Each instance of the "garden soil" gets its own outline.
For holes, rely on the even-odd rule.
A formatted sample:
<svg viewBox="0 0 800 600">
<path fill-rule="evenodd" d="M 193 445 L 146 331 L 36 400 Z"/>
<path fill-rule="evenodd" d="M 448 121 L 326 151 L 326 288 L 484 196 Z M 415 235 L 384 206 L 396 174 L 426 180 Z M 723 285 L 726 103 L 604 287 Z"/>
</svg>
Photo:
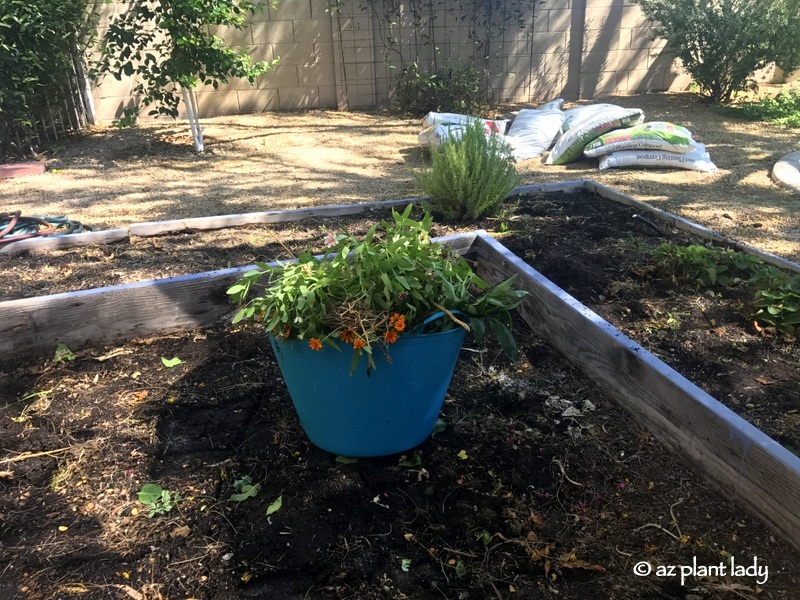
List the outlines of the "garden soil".
<svg viewBox="0 0 800 600">
<path fill-rule="evenodd" d="M 443 430 L 405 455 L 350 461 L 315 448 L 304 436 L 263 332 L 253 327 L 228 326 L 124 343 L 0 364 L 0 387 L 3 391 L 0 476 L 3 555 L 0 559 L 0 598 L 277 599 L 522 599 L 559 598 L 670 599 L 797 598 L 800 556 L 723 493 L 684 466 L 580 372 L 519 322 L 515 328 L 521 356 L 511 363 L 491 341 L 467 341 L 442 410 Z M 660 275 L 651 253 L 660 243 L 697 241 L 660 223 L 656 228 L 634 216 L 634 210 L 584 192 L 531 196 L 505 206 L 496 217 L 469 224 L 437 223 L 436 236 L 482 227 L 556 283 L 792 451 L 800 449 L 797 339 L 748 324 L 739 314 L 747 290 L 705 289 Z M 35 295 L 245 264 L 321 249 L 327 232 L 361 232 L 387 214 L 376 211 L 366 217 L 309 220 L 287 225 L 168 235 L 120 244 L 8 259 L 0 274 L 3 298 L 19 297 L 20 286 Z M 149 482 L 170 491 L 169 511 L 151 517 L 137 493 Z M 247 485 L 257 485 L 248 497 L 234 496 Z M 732 563 L 751 570 L 731 575 Z"/>
</svg>

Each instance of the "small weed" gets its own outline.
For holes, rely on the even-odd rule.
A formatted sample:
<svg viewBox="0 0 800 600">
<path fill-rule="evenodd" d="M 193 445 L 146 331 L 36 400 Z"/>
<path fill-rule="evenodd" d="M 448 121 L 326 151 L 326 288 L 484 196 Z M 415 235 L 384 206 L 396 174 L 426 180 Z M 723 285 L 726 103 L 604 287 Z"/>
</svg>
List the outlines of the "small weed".
<svg viewBox="0 0 800 600">
<path fill-rule="evenodd" d="M 61 363 L 73 361 L 77 356 L 72 352 L 68 346 L 62 343 L 58 343 L 54 354 L 53 363 Z"/>
<path fill-rule="evenodd" d="M 148 518 L 168 513 L 173 510 L 182 499 L 178 493 L 167 490 L 156 484 L 145 484 L 142 489 L 138 494 L 138 500 L 143 504 L 150 507 Z"/>
<path fill-rule="evenodd" d="M 255 497 L 260 489 L 260 484 L 253 484 L 251 477 L 247 476 L 242 477 L 242 478 L 235 480 L 234 485 L 235 493 L 231 495 L 230 500 L 236 502 L 241 502 L 249 498 Z"/>
<path fill-rule="evenodd" d="M 772 331 L 794 336 L 800 323 L 800 275 L 787 273 L 777 268 L 765 265 L 759 258 L 738 251 L 694 245 L 682 246 L 663 244 L 652 253 L 657 265 L 664 273 L 677 279 L 692 281 L 700 287 L 744 285 L 754 291 L 753 301 L 741 307 L 743 316 L 760 327 L 771 327 Z"/>
<path fill-rule="evenodd" d="M 401 455 L 399 463 L 401 467 L 409 468 L 413 468 L 422 465 L 421 455 L 414 453 L 409 456 Z"/>
</svg>

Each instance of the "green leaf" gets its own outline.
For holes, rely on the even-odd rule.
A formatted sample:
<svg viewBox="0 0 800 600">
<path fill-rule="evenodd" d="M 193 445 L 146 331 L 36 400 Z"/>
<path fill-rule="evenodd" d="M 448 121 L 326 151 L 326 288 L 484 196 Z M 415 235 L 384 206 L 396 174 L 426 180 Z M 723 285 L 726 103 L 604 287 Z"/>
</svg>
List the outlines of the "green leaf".
<svg viewBox="0 0 800 600">
<path fill-rule="evenodd" d="M 162 497 L 164 490 L 157 484 L 148 483 L 144 485 L 142 489 L 138 494 L 138 499 L 140 503 L 147 505 L 152 505 L 159 501 Z"/>
<path fill-rule="evenodd" d="M 54 363 L 58 363 L 72 361 L 76 358 L 75 354 L 72 352 L 68 346 L 62 343 L 58 343 L 56 349 L 55 354 L 53 360 Z"/>
<path fill-rule="evenodd" d="M 236 502 L 241 502 L 245 500 L 256 496 L 260 488 L 259 484 L 251 485 L 253 484 L 246 484 L 241 486 L 241 492 L 232 494 L 229 500 Z"/>
<path fill-rule="evenodd" d="M 404 458 L 398 463 L 402 467 L 411 468 L 419 466 L 423 463 L 422 462 L 420 455 L 415 453 L 408 458 Z"/>
<path fill-rule="evenodd" d="M 161 360 L 164 366 L 168 368 L 172 368 L 178 365 L 183 364 L 183 361 L 179 357 L 175 357 L 171 359 L 166 359 L 165 357 L 161 357 Z"/>
<path fill-rule="evenodd" d="M 467 568 L 465 564 L 462 560 L 458 560 L 455 567 L 456 574 L 458 578 L 460 578 L 467 574 Z"/>
<path fill-rule="evenodd" d="M 282 495 L 269 505 L 266 511 L 267 516 L 271 515 L 277 512 L 281 509 L 282 505 Z"/>
<path fill-rule="evenodd" d="M 412 560 L 411 559 L 405 558 L 402 559 L 401 560 L 401 570 L 405 572 L 409 572 L 410 570 Z"/>
<path fill-rule="evenodd" d="M 337 463 L 344 464 L 352 464 L 358 462 L 360 459 L 356 457 L 350 457 L 344 456 L 338 455 L 340 456 L 336 456 L 335 460 Z"/>
<path fill-rule="evenodd" d="M 470 319 L 470 324 L 475 342 L 478 343 L 482 340 L 485 334 L 485 323 L 483 319 L 474 317 Z"/>
<path fill-rule="evenodd" d="M 229 288 L 226 293 L 229 295 L 236 295 L 247 290 L 247 286 L 241 283 L 237 283 Z"/>
<path fill-rule="evenodd" d="M 506 325 L 494 317 L 489 317 L 487 320 L 495 335 L 499 344 L 511 361 L 517 361 L 517 346 L 512 334 Z"/>
<path fill-rule="evenodd" d="M 442 432 L 446 429 L 447 425 L 446 421 L 442 418 L 438 418 L 434 426 L 431 437 L 433 437 L 438 434 Z"/>
</svg>

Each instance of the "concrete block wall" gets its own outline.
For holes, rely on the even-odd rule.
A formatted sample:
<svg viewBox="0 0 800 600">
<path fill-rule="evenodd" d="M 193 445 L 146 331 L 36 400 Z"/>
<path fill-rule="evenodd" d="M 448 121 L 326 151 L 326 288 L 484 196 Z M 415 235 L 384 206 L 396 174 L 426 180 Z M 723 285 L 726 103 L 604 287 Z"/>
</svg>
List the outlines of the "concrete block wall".
<svg viewBox="0 0 800 600">
<path fill-rule="evenodd" d="M 452 66 L 474 57 L 473 65 L 488 70 L 493 90 L 502 101 L 535 103 L 557 97 L 590 99 L 608 94 L 683 89 L 690 83 L 663 50 L 663 42 L 651 40 L 650 30 L 633 0 L 546 0 L 531 3 L 521 17 L 524 29 L 515 18 L 504 33 L 493 36 L 487 47 L 477 48 L 468 23 L 457 14 L 460 1 L 444 0 L 437 7 L 434 19 L 425 18 L 418 29 L 407 10 L 389 31 L 381 22 L 379 8 L 371 12 L 360 10 L 361 0 L 346 0 L 339 11 L 329 10 L 328 0 L 281 0 L 275 8 L 270 7 L 252 16 L 244 29 L 220 28 L 213 31 L 236 49 L 246 50 L 255 60 L 281 59 L 278 65 L 256 80 L 254 86 L 244 80 L 232 80 L 217 87 L 201 85 L 196 90 L 201 117 L 230 114 L 311 108 L 359 109 L 385 105 L 403 63 L 417 59 L 425 66 Z M 120 82 L 108 76 L 94 91 L 97 119 L 102 122 L 118 118 L 131 101 L 131 91 L 136 82 L 126 77 Z M 118 1 L 101 6 L 100 34 L 105 31 L 112 16 L 125 9 L 126 2 Z M 381 38 L 390 35 L 402 42 L 387 51 Z M 425 34 L 435 39 L 440 52 L 419 42 Z"/>
</svg>

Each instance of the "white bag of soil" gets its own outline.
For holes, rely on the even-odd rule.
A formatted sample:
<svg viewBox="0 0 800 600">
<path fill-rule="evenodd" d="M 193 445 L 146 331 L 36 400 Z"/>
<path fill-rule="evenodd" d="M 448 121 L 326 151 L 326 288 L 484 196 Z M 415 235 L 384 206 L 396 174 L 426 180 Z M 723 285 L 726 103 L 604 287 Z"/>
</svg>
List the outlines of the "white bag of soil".
<svg viewBox="0 0 800 600">
<path fill-rule="evenodd" d="M 600 170 L 625 167 L 644 167 L 677 168 L 705 172 L 712 172 L 717 170 L 703 144 L 698 144 L 696 148 L 686 153 L 677 153 L 655 150 L 626 150 L 612 153 L 601 157 L 599 165 Z"/>
<path fill-rule="evenodd" d="M 512 123 L 508 134 L 505 139 L 511 149 L 514 160 L 521 161 L 542 155 L 551 147 L 563 123 L 564 114 L 559 108 L 563 103 L 563 99 L 558 99 L 534 109 L 521 109 Z"/>
<path fill-rule="evenodd" d="M 478 117 L 455 113 L 447 113 L 429 112 L 423 119 L 422 124 L 425 129 L 437 124 L 462 125 L 466 125 L 472 121 L 478 120 L 483 122 L 488 133 L 493 132 L 501 134 L 505 134 L 509 121 L 505 119 L 496 120 L 484 119 Z"/>
</svg>

